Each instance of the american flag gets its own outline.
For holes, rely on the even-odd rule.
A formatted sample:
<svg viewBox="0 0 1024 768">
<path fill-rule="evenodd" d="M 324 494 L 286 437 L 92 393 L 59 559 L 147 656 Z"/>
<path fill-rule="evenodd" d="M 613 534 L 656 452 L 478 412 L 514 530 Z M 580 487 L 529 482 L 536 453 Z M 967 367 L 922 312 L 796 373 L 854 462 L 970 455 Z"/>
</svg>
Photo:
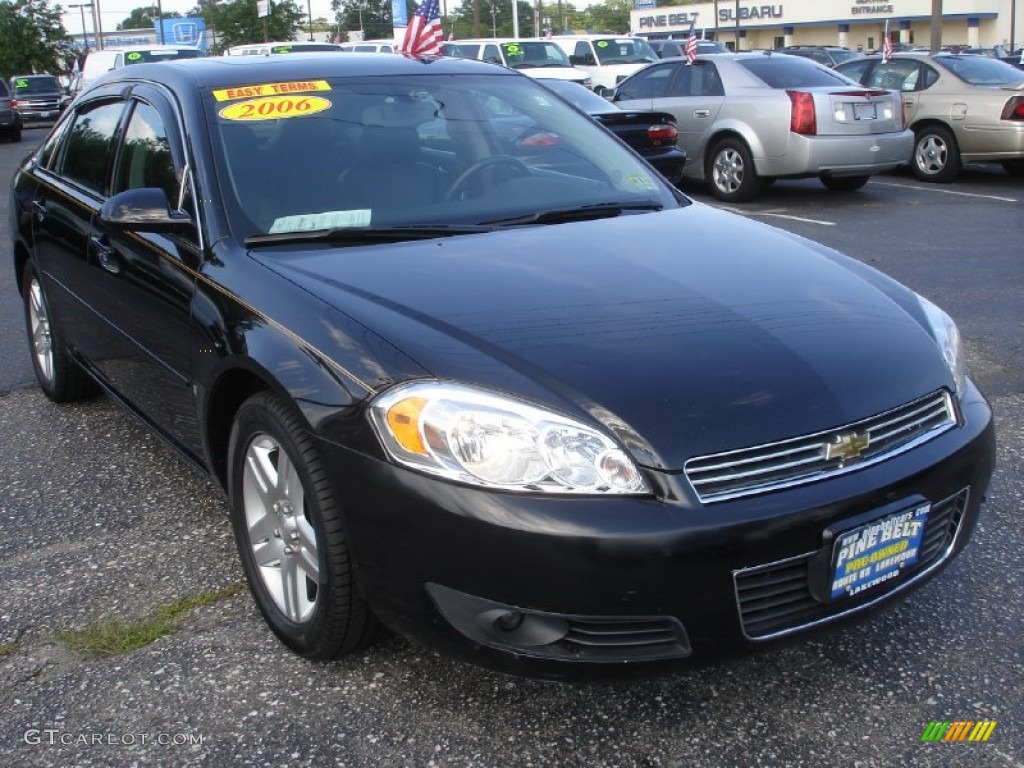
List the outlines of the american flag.
<svg viewBox="0 0 1024 768">
<path fill-rule="evenodd" d="M 428 56 L 441 54 L 444 35 L 441 23 L 439 0 L 425 0 L 417 8 L 413 15 L 400 48 L 400 52 L 416 56 Z"/>
<path fill-rule="evenodd" d="M 688 65 L 692 64 L 695 60 L 697 56 L 698 46 L 697 38 L 695 32 L 694 23 L 695 19 L 691 17 L 691 22 L 685 48 L 685 53 Z"/>
<path fill-rule="evenodd" d="M 885 63 L 891 58 L 893 51 L 892 39 L 889 30 L 889 21 L 887 18 L 885 24 L 882 61 Z"/>
</svg>

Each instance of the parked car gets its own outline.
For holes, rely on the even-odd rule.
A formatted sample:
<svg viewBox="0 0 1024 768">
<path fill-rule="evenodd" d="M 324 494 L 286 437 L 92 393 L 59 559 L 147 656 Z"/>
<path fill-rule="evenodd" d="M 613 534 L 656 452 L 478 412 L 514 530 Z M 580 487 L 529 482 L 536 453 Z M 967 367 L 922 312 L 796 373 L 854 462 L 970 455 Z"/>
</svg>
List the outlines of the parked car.
<svg viewBox="0 0 1024 768">
<path fill-rule="evenodd" d="M 339 44 L 340 50 L 348 52 L 371 53 L 395 53 L 397 46 L 397 42 L 393 39 L 385 40 L 367 40 L 347 42 Z"/>
<path fill-rule="evenodd" d="M 20 142 L 22 137 L 22 123 L 16 100 L 13 96 L 6 82 L 0 78 L 0 140 L 4 139 L 14 142 Z"/>
<path fill-rule="evenodd" d="M 370 643 L 379 622 L 435 648 L 514 672 L 559 677 L 643 672 L 760 648 L 773 640 L 863 616 L 934 576 L 969 543 L 992 472 L 994 445 L 991 409 L 966 374 L 956 325 L 934 304 L 863 264 L 789 233 L 688 200 L 598 124 L 521 73 L 476 61 L 363 54 L 235 57 L 138 65 L 112 73 L 78 98 L 15 175 L 9 208 L 14 276 L 22 292 L 31 355 L 39 385 L 54 402 L 74 401 L 101 387 L 225 489 L 240 558 L 256 603 L 271 629 L 294 651 L 311 659 L 333 659 Z M 492 142 L 496 123 L 519 114 L 560 137 L 586 171 L 578 176 L 509 157 Z"/>
<path fill-rule="evenodd" d="M 660 58 L 668 58 L 684 56 L 687 43 L 687 39 L 675 39 L 671 40 L 647 40 L 650 46 Z M 697 43 L 697 54 L 727 53 L 728 49 L 724 44 L 715 41 L 699 39 Z"/>
<path fill-rule="evenodd" d="M 277 42 L 255 43 L 242 44 L 229 47 L 223 51 L 223 56 L 259 55 L 264 56 L 297 53 L 341 52 L 343 50 L 340 44 L 312 41 L 279 41 Z"/>
<path fill-rule="evenodd" d="M 792 55 L 809 58 L 819 63 L 832 68 L 843 62 L 863 57 L 863 54 L 842 47 L 828 46 L 786 46 L 781 52 Z"/>
<path fill-rule="evenodd" d="M 578 83 L 559 80 L 543 80 L 543 84 L 603 125 L 639 153 L 672 183 L 679 182 L 687 156 L 677 146 L 678 132 L 675 119 L 670 113 L 653 111 L 626 111 Z"/>
<path fill-rule="evenodd" d="M 592 84 L 589 73 L 574 66 L 565 52 L 554 41 L 543 39 L 464 39 L 454 43 L 445 43 L 442 49 L 445 55 L 479 59 L 519 70 L 529 76 L 539 79 L 550 79 L 565 80 L 583 84 L 589 88 Z"/>
<path fill-rule="evenodd" d="M 619 82 L 645 65 L 658 60 L 658 56 L 645 39 L 639 37 L 600 35 L 557 35 L 550 38 L 568 55 L 571 63 L 589 74 L 592 82 L 591 88 L 600 96 L 610 95 Z"/>
<path fill-rule="evenodd" d="M 903 53 L 884 61 L 878 58 L 868 58 L 839 65 L 838 71 L 867 86 L 893 89 L 902 93 L 907 123 L 916 136 L 909 164 L 915 176 L 926 182 L 951 182 L 960 174 L 963 163 L 999 162 L 1010 175 L 1024 176 L 1024 72 L 1005 61 L 985 56 L 952 54 Z"/>
<path fill-rule="evenodd" d="M 906 165 L 914 135 L 904 127 L 899 94 L 879 89 L 867 90 L 834 71 L 805 58 L 766 52 L 713 55 L 699 58 L 691 65 L 680 59 L 665 60 L 649 66 L 623 81 L 614 92 L 613 101 L 624 109 L 651 109 L 669 112 L 677 118 L 680 146 L 688 156 L 683 176 L 707 180 L 714 195 L 723 201 L 748 201 L 758 197 L 765 181 L 783 178 L 818 177 L 829 190 L 851 191 L 861 188 L 872 175 Z"/>
<path fill-rule="evenodd" d="M 125 47 L 110 47 L 89 52 L 71 89 L 75 93 L 85 89 L 107 72 L 124 67 L 144 63 L 185 58 L 195 58 L 201 56 L 201 50 L 195 46 L 187 46 L 156 44 L 152 45 Z"/>
<path fill-rule="evenodd" d="M 66 106 L 69 99 L 66 89 L 62 87 L 55 76 L 47 74 L 31 74 L 12 77 L 10 81 L 10 89 L 17 101 L 18 109 L 23 124 L 51 122 L 58 117 Z"/>
</svg>

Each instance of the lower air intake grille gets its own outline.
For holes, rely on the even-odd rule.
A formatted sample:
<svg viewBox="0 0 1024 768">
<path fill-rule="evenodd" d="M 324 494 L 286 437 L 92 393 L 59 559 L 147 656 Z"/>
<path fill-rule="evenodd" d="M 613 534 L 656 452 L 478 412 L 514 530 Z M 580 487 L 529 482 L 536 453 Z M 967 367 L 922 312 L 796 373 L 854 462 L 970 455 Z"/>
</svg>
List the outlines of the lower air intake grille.
<svg viewBox="0 0 1024 768">
<path fill-rule="evenodd" d="M 879 596 L 851 607 L 843 602 L 825 604 L 813 599 L 808 583 L 809 563 L 817 553 L 812 552 L 772 564 L 738 571 L 733 574 L 743 633 L 751 640 L 763 640 L 781 636 L 857 611 L 874 603 Z M 898 591 L 932 569 L 948 557 L 962 521 L 969 497 L 969 488 L 958 493 L 932 506 L 922 541 L 919 558 L 904 577 L 893 581 L 891 587 L 884 588 L 883 597 Z"/>
</svg>

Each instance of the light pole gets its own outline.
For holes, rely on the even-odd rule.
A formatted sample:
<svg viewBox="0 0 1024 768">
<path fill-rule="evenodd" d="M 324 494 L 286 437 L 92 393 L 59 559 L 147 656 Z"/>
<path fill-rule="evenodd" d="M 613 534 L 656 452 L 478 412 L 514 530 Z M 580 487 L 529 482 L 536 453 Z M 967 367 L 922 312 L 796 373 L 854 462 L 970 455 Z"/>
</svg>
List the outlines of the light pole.
<svg viewBox="0 0 1024 768">
<path fill-rule="evenodd" d="M 159 44 L 164 44 L 165 42 L 162 21 L 162 5 L 161 0 L 157 0 L 156 10 L 157 12 L 157 18 L 154 26 L 157 28 L 157 39 Z"/>
<path fill-rule="evenodd" d="M 82 3 L 78 4 L 72 4 L 67 7 L 72 8 L 77 8 L 80 10 L 82 29 L 83 48 L 88 49 L 89 48 L 86 30 L 85 17 L 84 9 L 87 7 L 92 7 L 92 3 Z"/>
<path fill-rule="evenodd" d="M 314 40 L 313 29 L 313 21 L 311 7 L 311 0 L 307 0 L 307 7 L 309 23 L 309 40 L 312 41 Z"/>
</svg>

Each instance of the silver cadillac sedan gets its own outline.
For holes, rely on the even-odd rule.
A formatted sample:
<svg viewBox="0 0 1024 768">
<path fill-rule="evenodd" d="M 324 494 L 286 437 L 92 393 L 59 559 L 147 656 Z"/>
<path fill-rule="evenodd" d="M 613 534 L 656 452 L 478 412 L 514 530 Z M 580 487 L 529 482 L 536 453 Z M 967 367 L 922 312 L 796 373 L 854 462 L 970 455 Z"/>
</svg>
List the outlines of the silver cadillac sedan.
<svg viewBox="0 0 1024 768">
<path fill-rule="evenodd" d="M 850 191 L 862 188 L 870 176 L 908 164 L 913 145 L 913 133 L 905 128 L 899 93 L 878 88 L 866 88 L 828 68 L 807 59 L 774 52 L 702 55 L 690 65 L 685 58 L 664 59 L 639 71 L 618 85 L 613 100 L 623 109 L 655 109 L 675 115 L 679 132 L 678 145 L 689 157 L 683 176 L 707 180 L 714 195 L 724 201 L 738 202 L 756 199 L 764 184 L 775 179 L 817 177 L 831 190 Z"/>
</svg>

